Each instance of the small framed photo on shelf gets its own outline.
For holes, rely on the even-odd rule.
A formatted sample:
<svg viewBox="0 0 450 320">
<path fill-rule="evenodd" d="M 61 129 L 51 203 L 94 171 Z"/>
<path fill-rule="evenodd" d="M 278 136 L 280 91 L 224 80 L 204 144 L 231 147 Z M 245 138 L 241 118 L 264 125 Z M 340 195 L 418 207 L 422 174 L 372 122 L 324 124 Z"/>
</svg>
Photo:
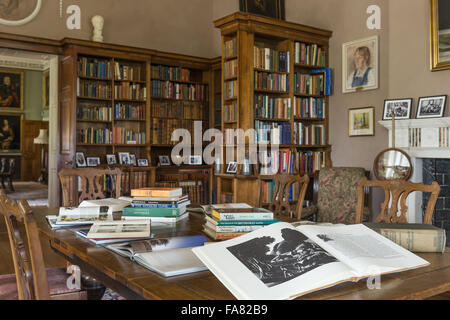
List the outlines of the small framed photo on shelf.
<svg viewBox="0 0 450 320">
<path fill-rule="evenodd" d="M 107 164 L 110 165 L 115 165 L 117 164 L 116 157 L 114 154 L 108 154 L 107 156 L 106 154 Z"/>
<path fill-rule="evenodd" d="M 134 166 L 137 166 L 136 159 L 136 155 L 134 154 L 130 154 L 130 164 Z"/>
<path fill-rule="evenodd" d="M 146 159 L 138 159 L 137 162 L 138 166 L 141 167 L 148 167 L 149 165 L 148 160 Z"/>
<path fill-rule="evenodd" d="M 169 156 L 159 156 L 159 162 L 161 166 L 170 166 L 171 164 L 171 162 Z"/>
<path fill-rule="evenodd" d="M 85 157 L 83 152 L 76 152 L 75 158 L 76 166 L 79 167 L 85 167 L 87 166 Z"/>
<path fill-rule="evenodd" d="M 442 96 L 437 96 L 423 97 L 419 98 L 417 110 L 417 114 L 416 119 L 426 118 L 436 118 L 443 117 L 446 105 L 447 95 L 440 95 Z"/>
<path fill-rule="evenodd" d="M 394 111 L 395 114 L 395 119 L 397 120 L 406 119 L 410 119 L 411 115 L 412 104 L 413 98 L 409 98 L 407 99 L 397 99 L 385 100 L 384 104 L 383 115 L 383 120 L 392 120 L 392 115 Z"/>
<path fill-rule="evenodd" d="M 120 165 L 130 165 L 131 161 L 130 158 L 130 154 L 127 152 L 119 152 L 119 161 Z"/>
<path fill-rule="evenodd" d="M 365 108 L 355 108 L 349 109 L 349 137 L 362 136 L 374 136 L 375 132 L 374 107 L 367 107 Z"/>
<path fill-rule="evenodd" d="M 99 157 L 87 157 L 86 160 L 87 162 L 87 166 L 90 167 L 97 167 L 101 162 Z"/>
<path fill-rule="evenodd" d="M 237 162 L 231 161 L 233 162 L 229 162 L 228 167 L 227 165 L 226 173 L 229 174 L 236 174 L 237 172 Z"/>
<path fill-rule="evenodd" d="M 198 155 L 193 155 L 189 157 L 189 161 L 188 164 L 191 165 L 202 165 L 202 156 Z"/>
</svg>

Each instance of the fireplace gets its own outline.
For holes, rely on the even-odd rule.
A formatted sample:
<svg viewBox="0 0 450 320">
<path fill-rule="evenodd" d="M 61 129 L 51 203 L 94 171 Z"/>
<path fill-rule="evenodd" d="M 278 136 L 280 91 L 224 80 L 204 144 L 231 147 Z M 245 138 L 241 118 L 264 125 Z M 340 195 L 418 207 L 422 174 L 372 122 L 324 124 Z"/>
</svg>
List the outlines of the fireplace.
<svg viewBox="0 0 450 320">
<path fill-rule="evenodd" d="M 441 188 L 433 216 L 433 225 L 446 230 L 447 246 L 450 244 L 450 118 L 439 118 L 404 120 L 397 120 L 395 124 L 395 147 L 403 150 L 410 156 L 413 167 L 413 174 L 410 181 L 430 184 L 433 180 L 437 181 Z M 415 192 L 408 197 L 407 205 L 409 209 L 407 214 L 408 222 L 413 223 L 422 223 L 425 209 L 428 202 L 429 195 L 423 194 L 419 192 Z M 379 121 L 380 124 L 389 130 L 389 146 L 392 147 L 392 121 Z"/>
</svg>

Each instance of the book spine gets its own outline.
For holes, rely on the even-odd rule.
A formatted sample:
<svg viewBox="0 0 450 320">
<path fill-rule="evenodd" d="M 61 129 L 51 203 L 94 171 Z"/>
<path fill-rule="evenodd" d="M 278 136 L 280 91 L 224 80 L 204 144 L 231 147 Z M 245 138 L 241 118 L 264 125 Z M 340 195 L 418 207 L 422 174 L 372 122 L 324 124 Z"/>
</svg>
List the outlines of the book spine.
<svg viewBox="0 0 450 320">
<path fill-rule="evenodd" d="M 215 240 L 223 240 L 232 239 L 243 235 L 247 233 L 216 233 L 215 236 Z"/>
<path fill-rule="evenodd" d="M 269 225 L 273 223 L 279 222 L 280 221 L 270 220 L 256 220 L 250 221 L 252 220 L 246 221 L 232 220 L 234 221 L 218 221 L 217 224 L 219 226 L 227 226 L 234 225 L 232 226 L 247 225 Z"/>
<path fill-rule="evenodd" d="M 175 209 L 163 208 L 124 208 L 123 211 L 123 215 L 124 217 L 128 216 L 135 217 L 178 217 L 180 212 L 179 208 Z"/>
<path fill-rule="evenodd" d="M 219 233 L 244 233 L 251 232 L 264 227 L 263 225 L 255 225 L 249 226 L 242 225 L 240 226 L 216 226 L 216 232 Z"/>
<path fill-rule="evenodd" d="M 374 230 L 395 243 L 412 252 L 436 252 L 443 253 L 446 247 L 446 236 L 444 230 L 436 231 L 430 231 L 406 230 L 408 229 L 400 230 L 386 229 L 376 228 Z"/>
<path fill-rule="evenodd" d="M 131 207 L 136 208 L 164 208 L 175 209 L 179 208 L 177 204 L 153 204 L 137 203 L 133 203 L 132 202 Z"/>
<path fill-rule="evenodd" d="M 213 212 L 213 216 L 219 220 L 222 221 L 244 220 L 273 220 L 273 213 L 269 212 L 265 213 L 219 213 Z"/>
</svg>

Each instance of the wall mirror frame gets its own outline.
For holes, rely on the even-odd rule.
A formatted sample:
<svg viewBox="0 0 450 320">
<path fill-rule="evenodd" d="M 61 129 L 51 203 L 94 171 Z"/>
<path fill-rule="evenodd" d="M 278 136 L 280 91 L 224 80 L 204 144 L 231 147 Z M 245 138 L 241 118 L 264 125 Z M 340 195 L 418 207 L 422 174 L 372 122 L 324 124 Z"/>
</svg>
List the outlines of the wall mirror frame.
<svg viewBox="0 0 450 320">
<path fill-rule="evenodd" d="M 447 13 L 450 8 L 450 2 L 447 0 L 430 0 L 430 49 L 431 71 L 438 71 L 450 69 L 450 17 Z"/>
</svg>

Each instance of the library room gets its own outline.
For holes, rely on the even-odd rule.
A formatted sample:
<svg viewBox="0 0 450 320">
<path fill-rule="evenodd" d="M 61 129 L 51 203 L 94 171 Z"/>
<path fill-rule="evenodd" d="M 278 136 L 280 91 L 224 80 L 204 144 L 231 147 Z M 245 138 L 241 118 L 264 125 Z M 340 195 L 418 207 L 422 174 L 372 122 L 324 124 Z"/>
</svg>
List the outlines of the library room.
<svg viewBox="0 0 450 320">
<path fill-rule="evenodd" d="M 162 300 L 161 308 L 172 318 L 193 316 L 215 318 L 244 315 L 268 318 L 297 305 L 274 303 L 278 300 L 420 300 L 446 301 L 450 299 L 450 115 L 448 104 L 450 77 L 450 3 L 446 0 L 136 0 L 127 2 L 116 0 L 13 0 L 0 3 L 0 301 L 28 300 Z M 264 300 L 247 304 L 245 310 L 232 300 Z"/>
</svg>

